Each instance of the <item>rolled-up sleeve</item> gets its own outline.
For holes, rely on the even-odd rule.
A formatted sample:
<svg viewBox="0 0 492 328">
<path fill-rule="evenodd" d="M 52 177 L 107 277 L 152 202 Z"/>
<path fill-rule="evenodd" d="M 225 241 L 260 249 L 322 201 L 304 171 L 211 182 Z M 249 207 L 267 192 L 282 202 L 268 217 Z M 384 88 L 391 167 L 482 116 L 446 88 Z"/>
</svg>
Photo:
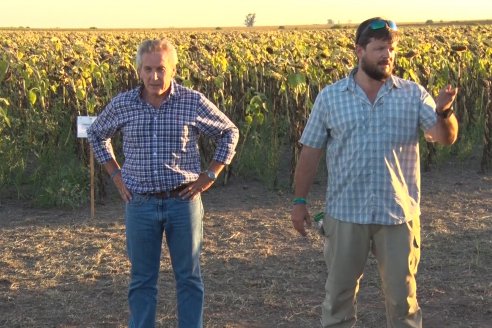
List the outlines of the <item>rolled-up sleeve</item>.
<svg viewBox="0 0 492 328">
<path fill-rule="evenodd" d="M 236 126 L 234 126 L 227 129 L 221 134 L 221 138 L 219 139 L 216 151 L 214 156 L 214 160 L 226 164 L 230 164 L 235 154 L 235 149 L 239 139 L 239 131 Z"/>
<path fill-rule="evenodd" d="M 87 131 L 88 140 L 94 152 L 96 160 L 101 164 L 105 163 L 113 158 L 113 150 L 111 142 L 111 138 L 118 131 L 118 120 L 115 114 L 115 103 L 114 100 L 109 103 L 103 111 L 92 124 Z"/>
<path fill-rule="evenodd" d="M 217 144 L 215 153 L 213 159 L 218 162 L 226 164 L 230 164 L 235 154 L 235 149 L 239 139 L 239 131 L 232 121 L 212 103 L 202 95 L 200 101 L 198 115 L 198 126 L 203 133 L 214 140 Z"/>
</svg>

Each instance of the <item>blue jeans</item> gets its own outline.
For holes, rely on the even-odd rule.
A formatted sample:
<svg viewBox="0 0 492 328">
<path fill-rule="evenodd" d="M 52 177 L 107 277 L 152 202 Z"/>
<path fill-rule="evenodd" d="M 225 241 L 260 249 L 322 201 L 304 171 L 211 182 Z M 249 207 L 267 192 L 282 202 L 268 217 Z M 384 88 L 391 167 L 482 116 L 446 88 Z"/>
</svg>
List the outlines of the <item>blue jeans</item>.
<svg viewBox="0 0 492 328">
<path fill-rule="evenodd" d="M 203 317 L 204 288 L 200 268 L 200 258 L 203 230 L 202 221 L 204 212 L 201 199 L 198 195 L 194 200 L 184 200 L 175 198 L 161 199 L 149 196 L 134 194 L 132 199 L 126 206 L 126 232 L 128 256 L 131 263 L 131 280 L 128 294 L 130 313 L 129 328 L 147 328 L 155 326 L 157 295 L 157 285 L 160 263 L 163 234 L 165 233 L 176 283 L 178 328 L 195 328 L 202 327 Z"/>
</svg>

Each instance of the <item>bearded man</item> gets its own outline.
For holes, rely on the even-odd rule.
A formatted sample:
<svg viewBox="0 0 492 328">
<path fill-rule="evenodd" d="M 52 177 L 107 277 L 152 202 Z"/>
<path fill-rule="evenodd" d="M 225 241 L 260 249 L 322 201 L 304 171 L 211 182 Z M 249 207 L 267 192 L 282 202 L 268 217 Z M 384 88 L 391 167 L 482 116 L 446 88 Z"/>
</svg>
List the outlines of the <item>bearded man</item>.
<svg viewBox="0 0 492 328">
<path fill-rule="evenodd" d="M 426 140 L 446 145 L 453 144 L 457 138 L 458 123 L 451 107 L 458 90 L 449 85 L 443 88 L 435 100 L 421 85 L 392 75 L 399 34 L 396 23 L 377 17 L 362 22 L 356 31 L 355 46 L 358 64 L 346 78 L 324 88 L 318 95 L 300 141 L 303 146 L 295 172 L 295 192 L 291 217 L 294 228 L 302 235 L 306 234 L 305 227 L 310 225 L 307 196 L 314 179 L 322 152 L 326 149 L 326 160 L 328 172 L 325 217 L 323 222 L 324 254 L 328 270 L 321 320 L 323 327 L 354 327 L 356 320 L 356 299 L 360 281 L 369 252 L 376 256 L 385 298 L 388 327 L 422 327 L 422 315 L 417 299 L 415 278 L 420 257 L 420 192 L 419 129 L 423 130 Z"/>
</svg>

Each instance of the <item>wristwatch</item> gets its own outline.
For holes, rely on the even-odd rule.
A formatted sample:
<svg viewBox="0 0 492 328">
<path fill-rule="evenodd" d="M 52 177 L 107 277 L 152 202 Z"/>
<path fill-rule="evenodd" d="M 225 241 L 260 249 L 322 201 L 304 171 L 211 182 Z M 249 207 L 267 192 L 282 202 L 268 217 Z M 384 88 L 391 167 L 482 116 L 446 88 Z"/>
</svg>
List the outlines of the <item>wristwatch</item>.
<svg viewBox="0 0 492 328">
<path fill-rule="evenodd" d="M 440 111 L 436 111 L 436 114 L 440 117 L 444 119 L 448 119 L 454 112 L 453 108 L 451 107 L 448 108 L 443 110 L 439 112 Z"/>
<path fill-rule="evenodd" d="M 201 172 L 207 175 L 207 177 L 213 181 L 215 181 L 217 178 L 216 174 L 213 171 L 207 170 L 203 172 Z"/>
</svg>

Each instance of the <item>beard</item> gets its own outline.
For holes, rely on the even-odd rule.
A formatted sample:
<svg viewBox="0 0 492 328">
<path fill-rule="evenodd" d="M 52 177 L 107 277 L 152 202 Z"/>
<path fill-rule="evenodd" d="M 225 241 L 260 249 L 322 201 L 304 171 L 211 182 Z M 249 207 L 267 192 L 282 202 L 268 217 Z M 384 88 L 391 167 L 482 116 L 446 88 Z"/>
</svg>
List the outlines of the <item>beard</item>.
<svg viewBox="0 0 492 328">
<path fill-rule="evenodd" d="M 391 76 L 394 66 L 393 62 L 389 62 L 389 69 L 387 70 L 381 70 L 379 66 L 378 65 L 387 63 L 388 62 L 384 61 L 379 62 L 375 65 L 367 62 L 365 58 L 363 56 L 361 59 L 360 68 L 371 78 L 378 81 L 384 81 L 389 77 Z"/>
</svg>

